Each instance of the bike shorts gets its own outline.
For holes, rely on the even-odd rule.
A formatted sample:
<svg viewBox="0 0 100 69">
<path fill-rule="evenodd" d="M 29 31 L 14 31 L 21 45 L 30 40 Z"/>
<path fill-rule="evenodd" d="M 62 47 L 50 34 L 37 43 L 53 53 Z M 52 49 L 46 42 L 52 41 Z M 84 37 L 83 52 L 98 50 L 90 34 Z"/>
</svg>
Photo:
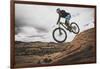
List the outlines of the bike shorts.
<svg viewBox="0 0 100 69">
<path fill-rule="evenodd" d="M 72 15 L 68 15 L 64 18 L 67 20 L 70 20 L 71 16 Z"/>
</svg>

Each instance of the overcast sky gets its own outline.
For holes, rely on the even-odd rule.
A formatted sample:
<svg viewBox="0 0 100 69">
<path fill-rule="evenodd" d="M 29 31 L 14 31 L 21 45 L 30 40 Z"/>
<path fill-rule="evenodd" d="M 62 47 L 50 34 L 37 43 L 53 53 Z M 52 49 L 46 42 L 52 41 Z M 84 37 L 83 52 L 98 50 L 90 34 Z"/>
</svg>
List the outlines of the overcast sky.
<svg viewBox="0 0 100 69">
<path fill-rule="evenodd" d="M 17 41 L 30 42 L 38 41 L 47 42 L 54 42 L 53 38 L 52 37 L 52 33 L 53 29 L 57 27 L 56 24 L 56 23 L 58 19 L 58 14 L 56 13 L 56 9 L 58 8 L 62 9 L 71 13 L 72 17 L 70 21 L 71 22 L 75 22 L 79 25 L 80 29 L 81 32 L 87 29 L 94 27 L 94 9 L 92 8 L 81 8 L 77 7 L 57 6 L 53 6 L 41 5 L 37 5 L 21 4 L 15 4 L 15 34 L 16 32 L 15 36 L 15 40 Z M 68 37 L 66 41 L 67 42 L 72 41 L 75 36 L 75 34 L 71 33 L 67 31 L 66 31 L 68 35 Z M 64 22 L 64 19 L 60 20 L 63 22 Z"/>
</svg>

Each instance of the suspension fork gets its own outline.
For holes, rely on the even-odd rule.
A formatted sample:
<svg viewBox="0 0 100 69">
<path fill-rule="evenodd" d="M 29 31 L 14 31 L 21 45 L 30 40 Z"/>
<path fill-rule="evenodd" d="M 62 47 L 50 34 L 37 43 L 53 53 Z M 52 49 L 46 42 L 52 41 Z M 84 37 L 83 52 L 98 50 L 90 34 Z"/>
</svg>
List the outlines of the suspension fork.
<svg viewBox="0 0 100 69">
<path fill-rule="evenodd" d="M 63 34 L 61 32 L 60 25 L 60 21 L 59 24 L 59 35 Z"/>
</svg>

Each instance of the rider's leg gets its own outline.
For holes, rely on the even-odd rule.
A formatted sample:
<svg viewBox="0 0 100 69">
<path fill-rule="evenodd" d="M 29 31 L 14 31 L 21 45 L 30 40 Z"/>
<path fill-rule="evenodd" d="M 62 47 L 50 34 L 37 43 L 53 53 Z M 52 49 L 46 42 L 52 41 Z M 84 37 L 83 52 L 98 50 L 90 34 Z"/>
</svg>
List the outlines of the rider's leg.
<svg viewBox="0 0 100 69">
<path fill-rule="evenodd" d="M 65 22 L 66 26 L 69 26 L 69 21 L 71 17 L 71 15 L 67 15 L 65 18 Z"/>
<path fill-rule="evenodd" d="M 69 20 L 67 19 L 65 19 L 65 25 L 68 26 L 69 26 Z"/>
<path fill-rule="evenodd" d="M 69 30 L 70 31 L 71 31 L 71 27 L 70 26 L 69 21 L 71 17 L 71 15 L 67 15 L 69 16 L 66 16 L 65 20 L 65 24 Z"/>
</svg>

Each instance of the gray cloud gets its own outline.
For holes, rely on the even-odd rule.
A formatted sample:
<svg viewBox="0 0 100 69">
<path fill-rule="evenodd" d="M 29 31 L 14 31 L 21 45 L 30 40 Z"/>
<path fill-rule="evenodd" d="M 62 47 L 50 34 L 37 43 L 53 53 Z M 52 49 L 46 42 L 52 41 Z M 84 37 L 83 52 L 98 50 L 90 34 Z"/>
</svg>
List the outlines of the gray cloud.
<svg viewBox="0 0 100 69">
<path fill-rule="evenodd" d="M 37 30 L 38 33 L 44 32 L 44 33 L 48 32 L 48 29 L 45 27 L 44 26 L 38 26 L 37 24 L 34 24 L 34 22 L 33 23 L 31 21 L 28 23 L 28 21 L 27 21 L 28 19 L 26 19 L 22 17 L 22 18 L 18 17 L 15 18 L 15 34 L 18 34 L 19 33 L 22 32 L 21 27 L 24 27 L 27 26 L 27 27 L 32 27 Z M 33 21 L 34 21 L 34 20 Z"/>
</svg>

